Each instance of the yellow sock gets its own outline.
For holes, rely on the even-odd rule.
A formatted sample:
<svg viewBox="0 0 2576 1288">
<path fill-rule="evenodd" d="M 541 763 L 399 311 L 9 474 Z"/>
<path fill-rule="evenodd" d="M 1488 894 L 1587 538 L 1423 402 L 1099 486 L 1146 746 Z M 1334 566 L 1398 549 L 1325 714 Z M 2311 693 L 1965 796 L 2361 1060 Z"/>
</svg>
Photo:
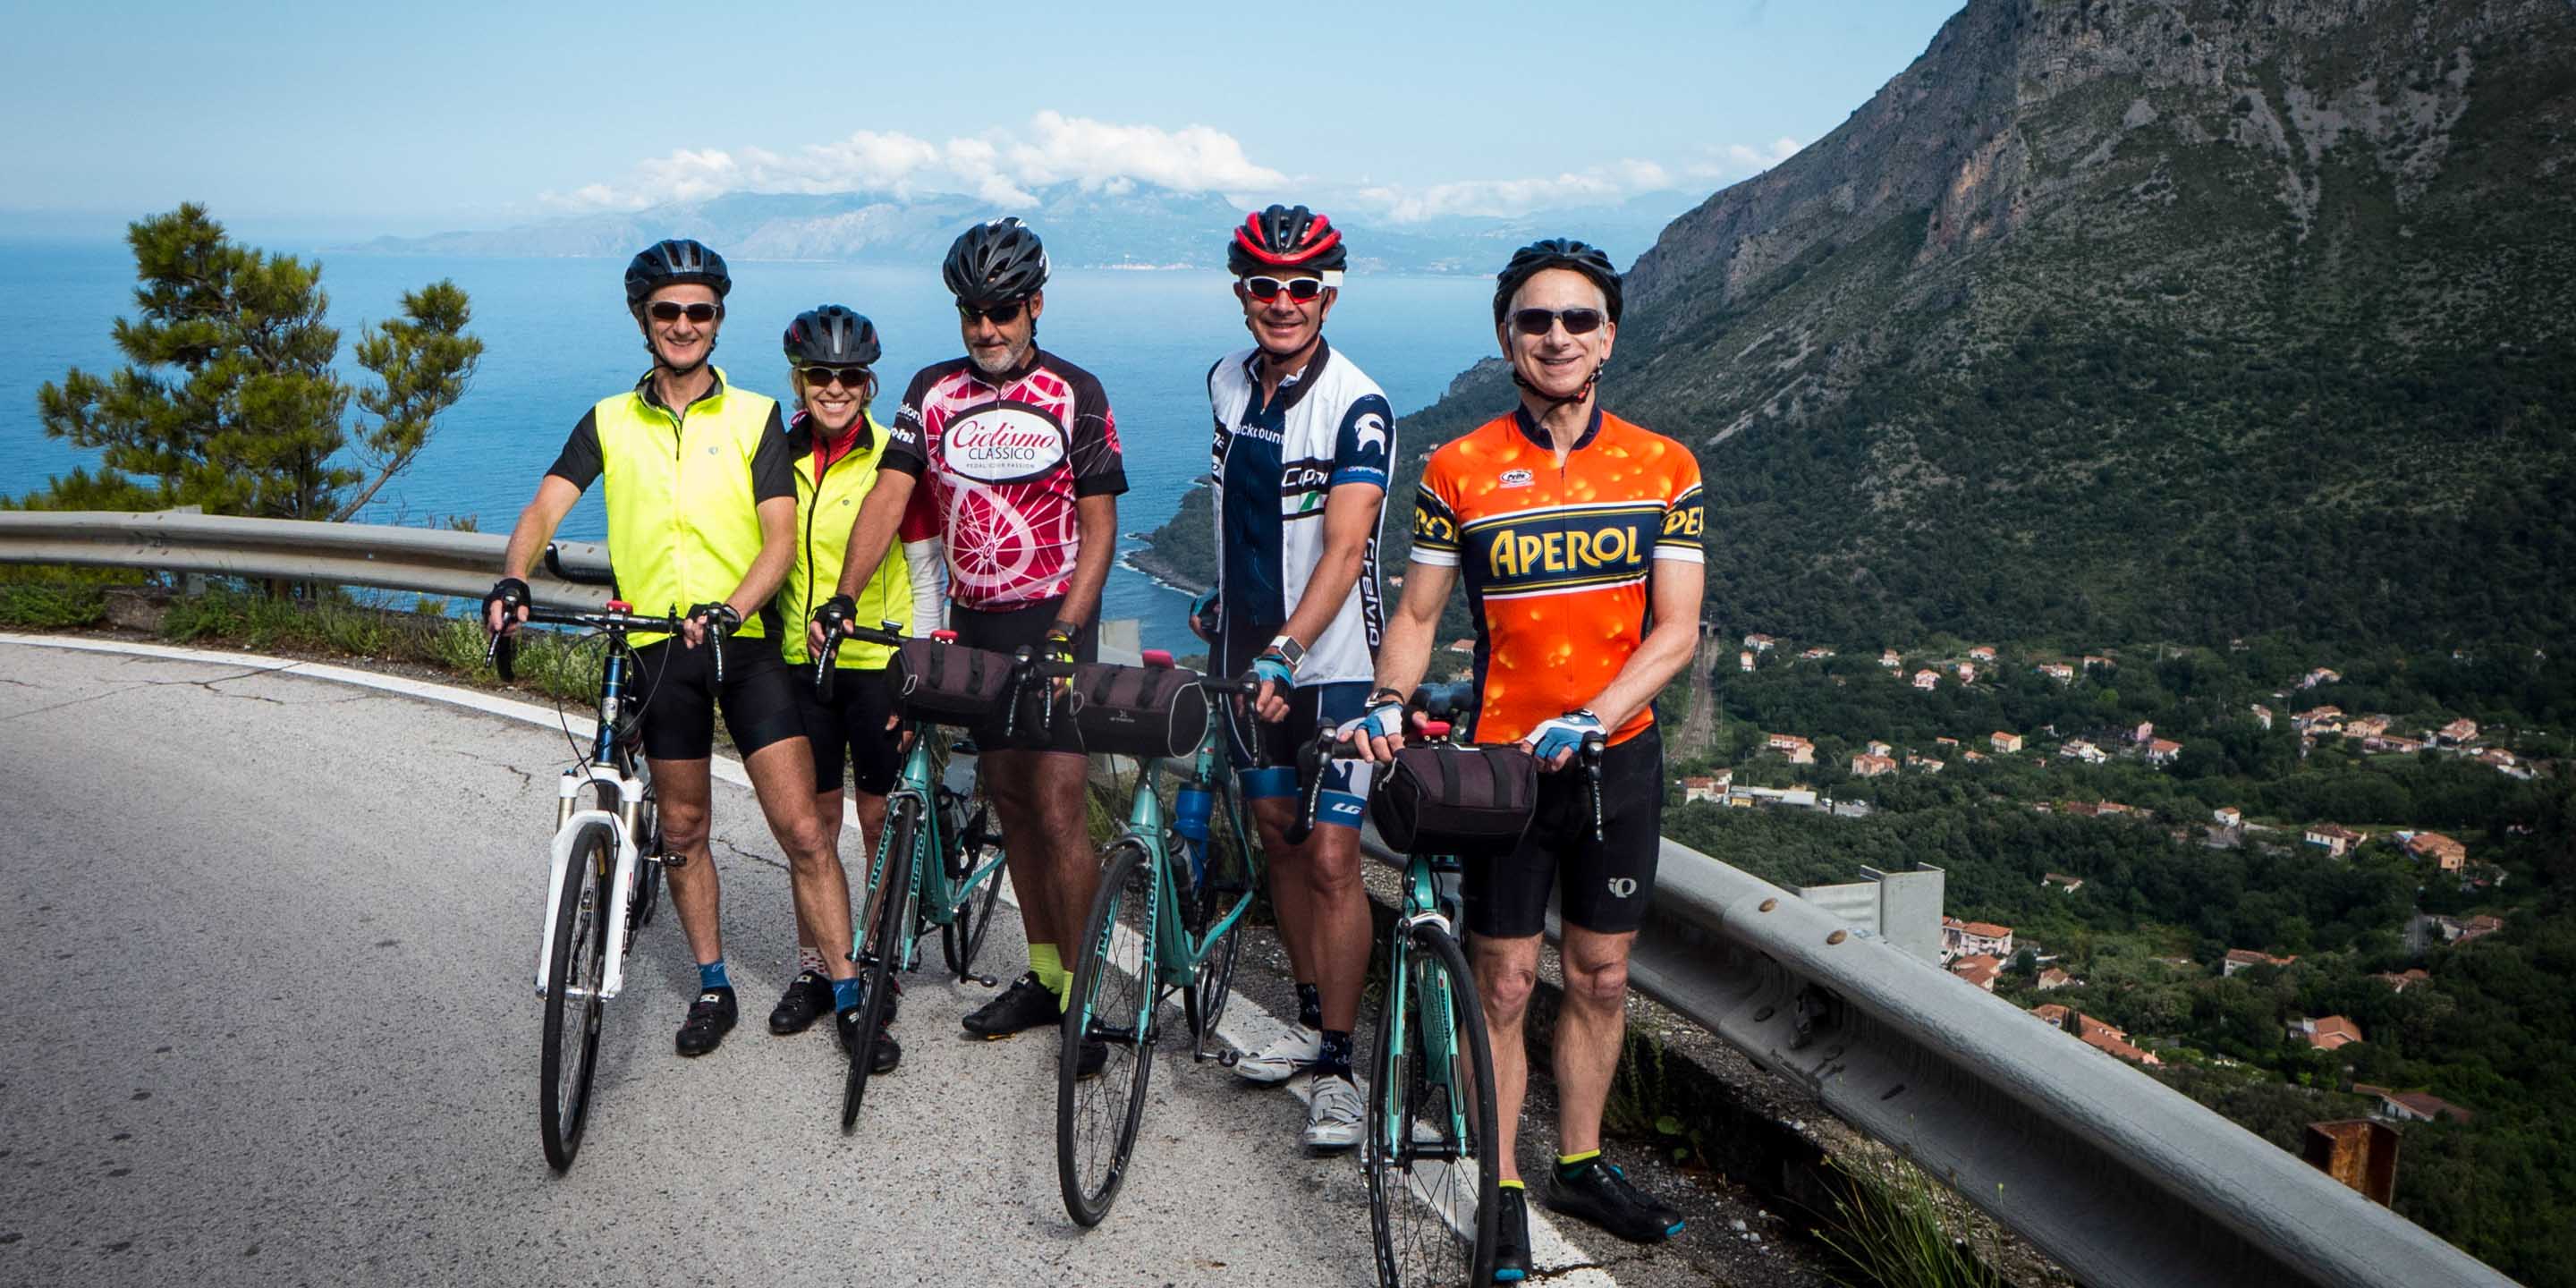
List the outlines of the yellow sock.
<svg viewBox="0 0 2576 1288">
<path fill-rule="evenodd" d="M 1498 1187 L 1508 1189 L 1526 1189 L 1523 1180 L 1516 1178 L 1498 1180 Z"/>
<path fill-rule="evenodd" d="M 1029 958 L 1031 969 L 1041 983 L 1057 996 L 1060 1006 L 1069 990 L 1070 978 L 1061 961 L 1057 945 L 1050 943 L 1031 943 L 1029 947 Z"/>
<path fill-rule="evenodd" d="M 1581 1165 L 1600 1157 L 1602 1151 L 1597 1148 L 1575 1154 L 1558 1154 L 1556 1162 L 1558 1174 L 1561 1178 L 1566 1178 L 1579 1171 Z"/>
</svg>

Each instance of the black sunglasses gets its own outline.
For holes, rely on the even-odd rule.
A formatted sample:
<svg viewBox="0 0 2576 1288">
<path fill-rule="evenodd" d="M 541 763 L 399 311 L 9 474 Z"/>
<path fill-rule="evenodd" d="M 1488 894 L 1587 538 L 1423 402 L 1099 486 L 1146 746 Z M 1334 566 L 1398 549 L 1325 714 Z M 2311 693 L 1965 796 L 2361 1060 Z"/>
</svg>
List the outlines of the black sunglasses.
<svg viewBox="0 0 2576 1288">
<path fill-rule="evenodd" d="M 817 389 L 837 381 L 842 387 L 853 390 L 863 389 L 873 376 L 869 368 L 861 366 L 838 368 L 826 366 L 807 366 L 800 369 L 800 374 L 808 387 Z"/>
<path fill-rule="evenodd" d="M 704 302 L 685 304 L 669 301 L 658 301 L 647 306 L 650 316 L 656 320 L 666 322 L 677 321 L 685 315 L 690 321 L 703 324 L 716 318 L 721 312 L 721 306 Z"/>
<path fill-rule="evenodd" d="M 981 320 L 988 320 L 998 326 L 1007 326 L 1018 320 L 1026 305 L 1026 301 L 1012 301 L 987 307 L 978 307 L 959 302 L 957 309 L 961 319 L 969 323 Z"/>
<path fill-rule="evenodd" d="M 1273 301 L 1284 291 L 1293 301 L 1300 303 L 1310 302 L 1318 298 L 1326 288 L 1325 283 L 1316 278 L 1281 279 L 1265 276 L 1253 276 L 1241 279 L 1241 285 L 1253 299 L 1266 303 Z"/>
<path fill-rule="evenodd" d="M 1517 331 L 1529 336 L 1545 336 L 1560 319 L 1569 335 L 1584 335 L 1599 329 L 1607 318 L 1602 310 L 1585 307 L 1560 310 L 1524 308 L 1511 313 L 1511 319 Z"/>
</svg>

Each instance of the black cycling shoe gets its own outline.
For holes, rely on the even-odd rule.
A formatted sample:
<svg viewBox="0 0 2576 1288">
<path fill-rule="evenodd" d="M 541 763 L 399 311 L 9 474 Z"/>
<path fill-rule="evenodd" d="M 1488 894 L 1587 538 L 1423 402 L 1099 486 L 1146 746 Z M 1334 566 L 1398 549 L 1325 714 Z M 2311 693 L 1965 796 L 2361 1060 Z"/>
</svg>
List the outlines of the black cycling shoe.
<svg viewBox="0 0 2576 1288">
<path fill-rule="evenodd" d="M 689 1009 L 686 1018 L 676 1034 L 675 1043 L 678 1054 L 689 1058 L 714 1051 L 737 1021 L 735 990 L 729 987 L 703 989 Z"/>
<path fill-rule="evenodd" d="M 816 1019 L 833 1009 L 834 996 L 831 980 L 819 972 L 810 969 L 801 972 L 791 983 L 768 1017 L 768 1028 L 775 1035 L 790 1035 L 802 1032 L 813 1024 Z"/>
<path fill-rule="evenodd" d="M 1039 981 L 1033 970 L 1023 974 L 996 998 L 963 1017 L 962 1026 L 967 1035 L 988 1039 L 1004 1038 L 1026 1030 L 1060 1024 L 1061 1011 L 1054 991 Z"/>
<path fill-rule="evenodd" d="M 1527 1279 L 1532 1269 L 1525 1190 L 1516 1186 L 1499 1188 L 1498 1195 L 1493 1280 L 1502 1283 L 1515 1283 Z"/>
<path fill-rule="evenodd" d="M 871 1052 L 870 1075 L 881 1075 L 891 1072 L 899 1063 L 901 1055 L 900 1046 L 886 1026 L 880 1025 Z M 859 1027 L 866 1009 L 862 1005 L 837 1012 L 835 1018 L 841 1042 L 846 1053 L 854 1056 Z"/>
<path fill-rule="evenodd" d="M 1107 1042 L 1097 1037 L 1087 1037 L 1082 1041 L 1077 1058 L 1076 1071 L 1076 1080 L 1087 1080 L 1100 1076 L 1105 1067 L 1107 1052 Z"/>
<path fill-rule="evenodd" d="M 1678 1212 L 1638 1190 L 1618 1166 L 1596 1158 L 1569 1179 L 1560 1175 L 1549 1187 L 1546 1202 L 1553 1210 L 1585 1220 L 1621 1238 L 1636 1243 L 1662 1242 L 1682 1232 L 1685 1223 Z"/>
</svg>

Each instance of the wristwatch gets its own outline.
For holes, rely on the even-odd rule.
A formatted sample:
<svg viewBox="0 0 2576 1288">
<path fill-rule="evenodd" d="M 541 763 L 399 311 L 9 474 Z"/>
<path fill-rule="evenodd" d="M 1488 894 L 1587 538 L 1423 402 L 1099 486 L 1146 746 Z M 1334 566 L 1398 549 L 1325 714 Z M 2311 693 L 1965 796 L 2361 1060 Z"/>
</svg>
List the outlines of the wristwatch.
<svg viewBox="0 0 2576 1288">
<path fill-rule="evenodd" d="M 1270 642 L 1269 648 L 1281 654 L 1288 663 L 1292 671 L 1300 665 L 1307 652 L 1306 647 L 1286 633 L 1281 633 Z"/>
</svg>

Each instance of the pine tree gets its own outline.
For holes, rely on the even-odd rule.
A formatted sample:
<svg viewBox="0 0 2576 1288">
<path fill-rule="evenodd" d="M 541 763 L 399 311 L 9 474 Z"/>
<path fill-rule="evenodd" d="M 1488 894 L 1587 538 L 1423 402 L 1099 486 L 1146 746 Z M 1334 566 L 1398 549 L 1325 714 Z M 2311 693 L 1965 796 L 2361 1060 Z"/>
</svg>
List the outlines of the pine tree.
<svg viewBox="0 0 2576 1288">
<path fill-rule="evenodd" d="M 196 504 L 209 513 L 279 518 L 346 520 L 418 455 L 440 414 L 461 396 L 482 354 L 482 341 L 463 332 L 471 314 L 466 293 L 445 279 L 404 296 L 404 317 L 369 329 L 358 345 L 359 362 L 383 382 L 357 398 L 376 423 L 360 425 L 354 453 L 344 423 L 352 393 L 332 368 L 341 333 L 329 325 L 320 265 L 238 244 L 200 206 L 185 203 L 175 211 L 130 224 L 128 238 L 136 259 L 138 319 L 118 319 L 113 334 L 129 365 L 105 378 L 76 368 L 38 392 L 46 434 L 104 452 L 97 475 L 79 472 L 24 500 L 30 508 L 60 508 L 73 499 L 128 508 Z"/>
</svg>

